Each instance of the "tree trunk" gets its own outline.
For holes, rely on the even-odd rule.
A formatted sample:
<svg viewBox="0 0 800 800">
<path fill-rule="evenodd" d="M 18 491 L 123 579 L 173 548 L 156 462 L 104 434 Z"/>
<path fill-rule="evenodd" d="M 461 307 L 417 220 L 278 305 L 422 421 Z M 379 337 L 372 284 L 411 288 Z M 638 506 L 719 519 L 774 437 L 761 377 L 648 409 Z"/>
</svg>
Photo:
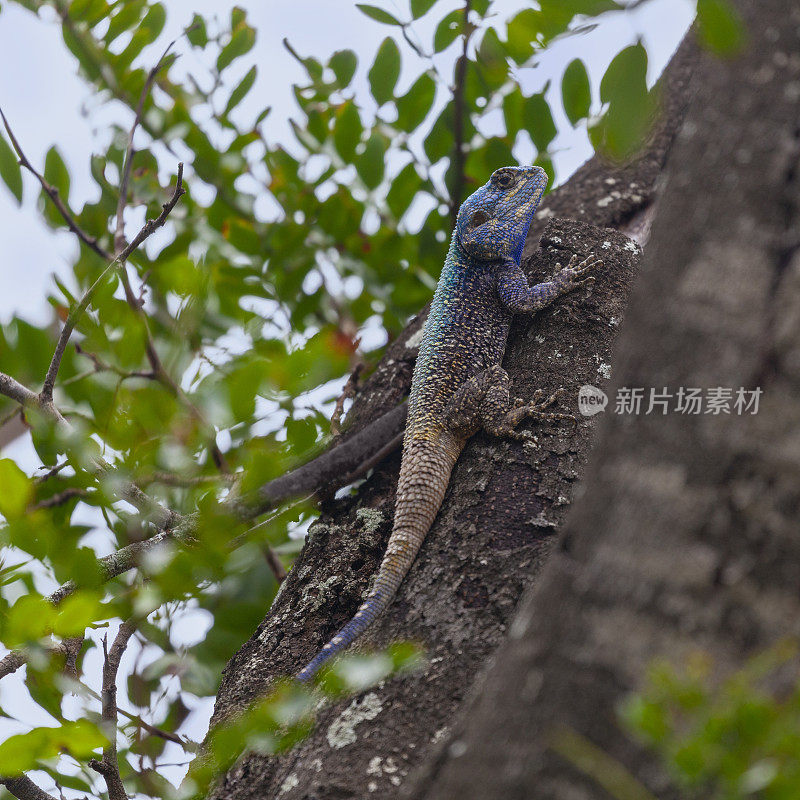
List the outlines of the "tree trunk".
<svg viewBox="0 0 800 800">
<path fill-rule="evenodd" d="M 390 680 L 375 689 L 321 710 L 314 734 L 289 753 L 275 759 L 248 754 L 221 781 L 214 796 L 222 798 L 314 798 L 399 797 L 412 769 L 419 768 L 446 736 L 477 673 L 499 647 L 523 590 L 534 581 L 552 547 L 588 457 L 595 419 L 583 419 L 574 435 L 568 430 L 540 430 L 536 447 L 496 440 L 481 434 L 471 440 L 457 463 L 442 509 L 393 605 L 364 640 L 377 648 L 399 639 L 418 640 L 426 649 L 428 664 L 418 673 Z M 685 106 L 687 78 L 698 55 L 690 42 L 683 45 L 670 66 L 663 86 L 664 116 L 642 156 L 628 166 L 612 167 L 594 158 L 543 202 L 522 261 L 531 281 L 543 279 L 573 254 L 597 253 L 605 262 L 592 289 L 578 291 L 532 319 L 515 321 L 504 363 L 517 395 L 528 399 L 539 388 L 549 392 L 566 387 L 572 412 L 580 385 L 607 386 L 613 345 L 641 249 L 620 230 L 639 230 Z M 295 673 L 355 611 L 369 587 L 390 533 L 400 453 L 386 460 L 350 497 L 326 503 L 303 551 L 264 622 L 226 667 L 212 725 L 236 713 L 266 690 L 275 676 Z M 394 343 L 354 404 L 348 419 L 355 430 L 398 402 L 408 391 L 423 312 Z"/>
<path fill-rule="evenodd" d="M 614 362 L 616 387 L 763 388 L 758 414 L 604 416 L 584 483 L 585 490 L 570 515 L 559 546 L 523 603 L 507 640 L 465 707 L 454 738 L 427 767 L 412 794 L 420 800 L 464 797 L 608 800 L 609 794 L 552 750 L 552 733 L 566 725 L 616 759 L 661 798 L 676 796 L 660 766 L 617 725 L 616 709 L 627 693 L 640 687 L 648 664 L 658 656 L 684 666 L 687 655 L 699 649 L 710 657 L 718 678 L 781 637 L 800 634 L 800 540 L 797 535 L 800 500 L 800 291 L 798 158 L 800 151 L 800 10 L 797 3 L 766 0 L 738 3 L 747 23 L 749 47 L 732 61 L 703 56 L 697 68 L 696 92 L 672 154 L 639 281 L 628 311 Z"/>
</svg>

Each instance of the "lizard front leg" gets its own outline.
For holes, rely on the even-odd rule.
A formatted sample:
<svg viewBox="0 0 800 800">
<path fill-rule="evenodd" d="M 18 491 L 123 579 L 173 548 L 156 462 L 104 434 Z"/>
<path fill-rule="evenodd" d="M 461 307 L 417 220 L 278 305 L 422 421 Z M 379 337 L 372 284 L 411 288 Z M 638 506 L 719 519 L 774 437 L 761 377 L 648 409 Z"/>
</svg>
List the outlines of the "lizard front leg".
<svg viewBox="0 0 800 800">
<path fill-rule="evenodd" d="M 602 262 L 592 255 L 578 263 L 578 255 L 573 255 L 567 267 L 563 268 L 557 263 L 558 270 L 550 280 L 531 286 L 519 266 L 513 260 L 503 264 L 497 271 L 497 292 L 502 302 L 514 313 L 533 313 L 546 307 L 559 297 L 582 285 L 592 282 L 595 278 L 586 274 L 595 267 L 602 266 Z"/>
<path fill-rule="evenodd" d="M 449 403 L 446 414 L 447 424 L 456 436 L 467 438 L 482 428 L 492 435 L 522 441 L 531 441 L 534 435 L 528 431 L 517 431 L 517 427 L 524 419 L 532 419 L 538 422 L 550 423 L 566 420 L 576 425 L 578 420 L 572 415 L 548 410 L 566 391 L 561 388 L 547 398 L 542 390 L 537 390 L 531 403 L 519 398 L 512 400 L 510 394 L 510 379 L 506 371 L 497 364 L 479 373 L 462 385 Z"/>
</svg>

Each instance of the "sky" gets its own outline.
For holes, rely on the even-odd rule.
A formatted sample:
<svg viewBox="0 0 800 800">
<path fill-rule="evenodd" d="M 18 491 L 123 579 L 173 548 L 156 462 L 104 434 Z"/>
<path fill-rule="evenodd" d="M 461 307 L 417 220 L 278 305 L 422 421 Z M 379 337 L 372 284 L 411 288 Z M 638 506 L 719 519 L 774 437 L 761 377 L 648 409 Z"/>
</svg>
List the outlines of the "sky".
<svg viewBox="0 0 800 800">
<path fill-rule="evenodd" d="M 100 150 L 107 140 L 106 128 L 111 120 L 130 125 L 132 115 L 119 105 L 99 106 L 77 73 L 76 64 L 64 46 L 53 14 L 38 18 L 8 0 L 0 12 L 0 104 L 31 161 L 41 167 L 47 149 L 56 142 L 72 174 L 71 203 L 78 208 L 93 194 L 91 180 L 85 178 L 91 153 Z M 327 0 L 238 0 L 258 33 L 256 48 L 228 76 L 232 83 L 255 62 L 259 69 L 259 79 L 240 112 L 246 116 L 270 104 L 274 108 L 264 128 L 269 139 L 290 144 L 292 140 L 288 120 L 296 111 L 291 85 L 304 79 L 303 72 L 281 44 L 285 36 L 302 55 L 313 55 L 324 61 L 336 49 L 351 48 L 361 57 L 354 84 L 359 100 L 368 97 L 367 72 L 382 37 L 396 32 L 365 17 L 352 3 Z M 648 0 L 629 13 L 604 15 L 596 29 L 581 37 L 567 37 L 551 46 L 536 68 L 517 71 L 525 91 L 539 91 L 551 80 L 549 98 L 558 128 L 566 131 L 554 141 L 557 182 L 563 182 L 591 153 L 585 129 L 572 130 L 565 120 L 557 93 L 566 63 L 579 56 L 587 64 L 595 95 L 604 69 L 621 48 L 642 38 L 650 57 L 649 83 L 657 78 L 692 20 L 692 0 Z M 18 314 L 39 325 L 50 321 L 46 295 L 53 288 L 53 273 L 68 277 L 76 245 L 69 233 L 52 233 L 39 218 L 36 180 L 26 174 L 24 203 L 20 208 L 2 184 L 0 190 L 0 325 Z M 196 12 L 228 19 L 233 3 L 217 0 L 165 0 L 169 18 L 161 41 L 142 52 L 141 62 L 149 66 L 156 61 L 166 42 L 178 35 Z M 3 681 L 3 703 L 7 711 L 33 724 L 45 724 L 18 675 Z M 458 4 L 453 0 L 440 0 L 429 17 L 414 25 L 416 34 L 427 44 L 432 40 L 433 23 Z M 22 438 L 5 449 L 1 455 L 14 458 L 27 470 L 38 466 L 30 444 Z M 212 708 L 210 702 L 197 709 L 185 730 L 193 739 L 202 740 Z M 188 644 L 204 633 L 204 621 L 185 617 L 174 632 L 178 640 Z M 204 65 L 184 42 L 175 47 L 181 56 L 175 70 L 201 73 Z M 529 4 L 520 0 L 496 0 L 493 6 L 502 20 Z M 406 52 L 398 90 L 403 92 L 420 70 Z M 405 0 L 387 0 L 383 7 L 407 19 Z M 97 650 L 87 664 L 87 683 L 101 672 Z M 438 57 L 444 72 L 449 74 L 457 45 Z M 0 720 L 0 739 L 21 728 Z M 169 777 L 179 781 L 183 770 L 174 770 Z M 131 663 L 137 648 L 132 648 L 125 661 Z"/>
</svg>

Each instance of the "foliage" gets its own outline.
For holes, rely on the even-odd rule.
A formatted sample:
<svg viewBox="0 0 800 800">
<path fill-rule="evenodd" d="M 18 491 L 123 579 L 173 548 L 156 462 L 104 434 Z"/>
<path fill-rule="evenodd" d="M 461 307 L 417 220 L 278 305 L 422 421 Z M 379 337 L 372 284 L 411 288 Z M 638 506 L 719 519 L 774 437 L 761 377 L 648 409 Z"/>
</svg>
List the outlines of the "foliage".
<svg viewBox="0 0 800 800">
<path fill-rule="evenodd" d="M 628 697 L 619 709 L 621 722 L 637 739 L 657 753 L 677 788 L 688 796 L 719 800 L 789 800 L 796 797 L 800 778 L 800 684 L 797 642 L 785 640 L 751 658 L 743 667 L 723 675 L 702 651 L 692 655 L 680 670 L 664 659 L 651 663 L 642 689 Z M 658 800 L 619 761 L 571 728 L 561 725 L 551 738 L 550 747 L 605 789 L 615 800 Z"/>
<path fill-rule="evenodd" d="M 782 800 L 795 797 L 800 783 L 800 682 L 797 677 L 797 648 L 794 642 L 783 642 L 755 657 L 743 667 L 721 680 L 716 679 L 709 659 L 698 655 L 682 672 L 665 663 L 656 663 L 651 667 L 644 690 L 628 700 L 623 710 L 623 718 L 631 729 L 658 752 L 681 788 L 698 790 L 708 800 L 745 800 L 756 797 L 766 800 Z"/>
<path fill-rule="evenodd" d="M 214 728 L 208 738 L 208 757 L 192 765 L 185 788 L 198 798 L 203 797 L 216 776 L 231 766 L 243 751 L 273 754 L 287 750 L 307 736 L 313 725 L 314 712 L 322 702 L 338 699 L 346 695 L 365 690 L 391 675 L 400 675 L 413 671 L 422 665 L 422 657 L 418 648 L 411 643 L 398 643 L 389 647 L 386 652 L 372 655 L 344 655 L 324 668 L 316 678 L 314 688 L 288 680 L 279 682 L 268 695 L 252 705 L 246 712 L 227 723 Z"/>
<path fill-rule="evenodd" d="M 374 344 L 393 334 L 428 300 L 444 255 L 452 216 L 462 197 L 531 142 L 537 163 L 553 175 L 551 146 L 558 132 L 548 86 L 524 93 L 515 77 L 553 42 L 600 13 L 624 13 L 613 0 L 543 1 L 504 20 L 495 16 L 489 0 L 472 0 L 467 9 L 440 12 L 435 0 L 412 0 L 404 17 L 371 4 L 358 7 L 387 33 L 369 65 L 348 49 L 320 57 L 301 54 L 286 44 L 306 76 L 293 90 L 297 104 L 292 143 L 271 141 L 263 129 L 271 108 L 254 106 L 255 86 L 268 95 L 269 81 L 255 64 L 256 31 L 238 6 L 222 21 L 194 15 L 147 91 L 148 75 L 164 45 L 167 5 L 151 0 L 11 0 L 44 19 L 56 17 L 66 46 L 97 101 L 123 109 L 98 153 L 85 153 L 94 191 L 79 208 L 56 141 L 38 169 L 95 246 L 79 244 L 69 281 L 56 280 L 49 302 L 61 323 L 107 264 L 97 249 L 114 252 L 117 211 L 133 114 L 143 102 L 126 195 L 128 237 L 135 214 L 156 218 L 172 190 L 177 161 L 186 161 L 186 194 L 171 214 L 166 232 L 153 238 L 101 285 L 78 324 L 59 371 L 54 402 L 72 424 L 68 440 L 38 414 L 26 412 L 36 452 L 47 471 L 30 477 L 9 460 L 0 460 L 0 542 L 8 552 L 0 576 L 0 642 L 25 650 L 27 691 L 56 727 L 31 730 L 18 770 L 36 766 L 73 793 L 93 793 L 98 778 L 85 767 L 87 751 L 99 747 L 97 703 L 65 668 L 63 644 L 89 631 L 75 668 L 96 657 L 102 631 L 116 619 L 137 619 L 134 662 L 126 674 L 125 709 L 118 740 L 122 777 L 133 792 L 162 797 L 167 791 L 158 767 L 177 757 L 175 739 L 199 699 L 214 696 L 225 662 L 258 626 L 279 585 L 264 551 L 270 546 L 289 566 L 298 548 L 286 531 L 316 513 L 308 504 L 282 509 L 254 532 L 220 505 L 238 472 L 249 489 L 277 476 L 328 444 L 329 423 L 323 410 L 353 367 L 380 355 Z M 560 83 L 566 117 L 612 157 L 629 156 L 647 131 L 655 105 L 646 83 L 647 53 L 637 44 L 620 52 L 603 79 L 599 98 L 580 59 L 571 61 Z M 87 464 L 100 450 L 121 476 L 181 514 L 197 514 L 197 541 L 192 547 L 164 546 L 143 560 L 138 570 L 105 582 L 95 557 L 153 536 L 153 524 L 118 499 L 118 480 L 102 479 Z M 54 349 L 53 332 L 16 317 L 0 330 L 2 370 L 38 391 Z M 705 40 L 725 52 L 739 31 L 728 9 L 717 0 L 701 5 Z M 0 181 L 18 202 L 38 183 L 24 182 L 9 136 L 0 132 Z M 210 628 L 197 644 L 186 646 L 175 632 L 177 622 L 201 617 Z M 43 587 L 74 580 L 79 589 L 59 606 L 48 603 Z M 44 191 L 38 201 L 46 225 L 65 230 L 65 219 Z M 67 700 L 76 689 L 84 699 L 85 722 L 71 722 Z M 431 43 L 419 42 L 416 21 L 438 14 Z M 186 72 L 176 56 L 191 50 L 206 70 Z M 247 717 L 253 732 L 271 712 L 268 704 Z M 355 91 L 354 79 L 364 72 L 371 96 Z M 0 420 L 15 410 L 12 401 L 0 397 Z M 490 118 L 502 117 L 502 132 L 488 135 Z M 25 131 L 14 131 L 24 149 Z"/>
</svg>

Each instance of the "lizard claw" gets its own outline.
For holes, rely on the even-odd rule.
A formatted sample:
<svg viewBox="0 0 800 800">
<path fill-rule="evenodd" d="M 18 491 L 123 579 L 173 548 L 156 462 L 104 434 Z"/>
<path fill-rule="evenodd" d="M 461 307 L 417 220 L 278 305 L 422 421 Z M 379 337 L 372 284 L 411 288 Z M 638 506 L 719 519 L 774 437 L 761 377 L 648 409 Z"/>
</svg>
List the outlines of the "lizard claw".
<svg viewBox="0 0 800 800">
<path fill-rule="evenodd" d="M 593 282 L 595 278 L 587 273 L 604 263 L 595 256 L 591 255 L 579 263 L 577 254 L 572 256 L 567 267 L 559 270 L 556 274 L 554 279 L 560 283 L 563 287 L 564 291 L 569 291 L 580 286 Z"/>
</svg>

